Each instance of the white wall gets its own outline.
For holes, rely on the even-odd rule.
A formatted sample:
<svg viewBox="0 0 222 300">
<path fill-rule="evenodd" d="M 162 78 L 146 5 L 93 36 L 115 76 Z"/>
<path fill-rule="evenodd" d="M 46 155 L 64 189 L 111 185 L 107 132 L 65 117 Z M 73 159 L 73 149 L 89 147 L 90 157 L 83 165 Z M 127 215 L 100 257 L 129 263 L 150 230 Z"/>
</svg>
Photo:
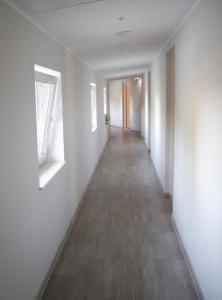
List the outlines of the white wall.
<svg viewBox="0 0 222 300">
<path fill-rule="evenodd" d="M 103 84 L 102 79 L 85 65 L 15 11 L 0 1 L 0 133 L 1 137 L 0 156 L 0 243 L 1 247 L 0 256 L 0 298 L 6 300 L 20 299 L 27 300 L 34 299 L 68 227 L 77 206 L 89 181 L 95 166 L 107 140 L 107 130 L 104 124 L 102 90 Z M 65 145 L 65 158 L 67 163 L 43 190 L 38 190 L 38 168 L 35 111 L 34 76 L 34 64 L 42 65 L 60 71 L 62 76 L 64 125 Z M 98 130 L 93 134 L 91 133 L 90 86 L 91 81 L 97 82 L 98 90 Z"/>
<path fill-rule="evenodd" d="M 123 117 L 122 90 L 122 80 L 115 80 L 109 82 L 109 95 L 110 115 L 110 125 L 112 126 L 121 127 L 122 129 L 123 125 Z"/>
<path fill-rule="evenodd" d="M 150 103 L 150 90 L 151 92 L 150 85 L 150 72 L 148 68 L 143 74 L 142 89 L 142 99 L 141 103 L 140 122 L 140 132 L 142 137 L 144 138 L 147 149 L 150 149 Z"/>
<path fill-rule="evenodd" d="M 221 16 L 222 8 L 222 1 L 210 1 L 202 0 L 198 5 L 192 15 L 180 30 L 172 43 L 175 43 L 176 65 L 176 108 L 175 127 L 174 192 L 173 215 L 175 220 L 191 263 L 205 298 L 209 300 L 217 300 L 222 299 L 222 287 L 221 283 L 222 273 L 222 219 L 221 215 L 222 209 L 221 181 L 222 175 L 222 124 L 221 120 L 222 110 L 222 42 L 221 36 L 222 20 Z M 163 170 L 164 168 L 165 126 L 165 56 L 167 49 L 155 60 L 152 71 L 152 157 L 162 183 L 164 187 L 165 181 Z"/>
<path fill-rule="evenodd" d="M 165 74 L 165 55 L 159 56 L 152 67 L 151 84 L 151 106 L 150 108 L 151 112 L 150 116 L 151 120 L 151 130 L 150 134 L 151 146 L 151 156 L 155 166 L 161 183 L 165 190 L 165 144 L 166 122 L 166 111 L 165 82 L 164 78 Z"/>
<path fill-rule="evenodd" d="M 149 104 L 150 98 L 149 94 L 150 90 L 149 75 L 149 70 L 147 70 L 143 73 L 142 88 L 142 99 L 141 103 L 140 122 L 140 129 L 141 135 L 145 140 L 146 145 L 149 150 L 150 147 L 150 137 L 149 118 L 150 118 L 149 113 L 150 106 Z"/>
<path fill-rule="evenodd" d="M 127 80 L 130 84 L 130 128 L 133 130 L 140 131 L 141 127 L 141 117 L 142 97 L 142 80 L 136 83 L 133 79 L 129 79 L 131 80 Z"/>
</svg>

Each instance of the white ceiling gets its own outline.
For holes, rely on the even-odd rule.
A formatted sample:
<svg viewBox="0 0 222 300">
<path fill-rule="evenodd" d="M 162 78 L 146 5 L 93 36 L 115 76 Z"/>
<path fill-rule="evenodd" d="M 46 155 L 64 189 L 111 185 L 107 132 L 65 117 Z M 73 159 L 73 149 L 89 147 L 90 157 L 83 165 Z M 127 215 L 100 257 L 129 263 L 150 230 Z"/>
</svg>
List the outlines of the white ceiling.
<svg viewBox="0 0 222 300">
<path fill-rule="evenodd" d="M 49 33 L 62 43 L 72 50 L 90 65 L 94 68 L 101 71 L 110 71 L 127 68 L 141 68 L 150 63 L 155 55 L 160 49 L 198 0 L 9 0 Z M 114 34 L 128 29 L 131 33 L 125 36 L 119 37 Z M 124 17 L 124 20 L 118 20 L 119 17 Z"/>
</svg>

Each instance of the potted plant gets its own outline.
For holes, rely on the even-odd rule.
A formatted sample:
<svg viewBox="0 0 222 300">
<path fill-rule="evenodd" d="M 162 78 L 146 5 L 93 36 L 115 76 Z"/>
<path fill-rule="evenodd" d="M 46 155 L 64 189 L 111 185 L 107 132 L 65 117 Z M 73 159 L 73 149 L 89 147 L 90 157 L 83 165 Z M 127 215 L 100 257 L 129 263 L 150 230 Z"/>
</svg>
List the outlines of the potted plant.
<svg viewBox="0 0 222 300">
<path fill-rule="evenodd" d="M 109 120 L 110 120 L 109 116 L 106 112 L 106 114 L 104 114 L 105 124 L 108 125 L 109 124 Z"/>
</svg>

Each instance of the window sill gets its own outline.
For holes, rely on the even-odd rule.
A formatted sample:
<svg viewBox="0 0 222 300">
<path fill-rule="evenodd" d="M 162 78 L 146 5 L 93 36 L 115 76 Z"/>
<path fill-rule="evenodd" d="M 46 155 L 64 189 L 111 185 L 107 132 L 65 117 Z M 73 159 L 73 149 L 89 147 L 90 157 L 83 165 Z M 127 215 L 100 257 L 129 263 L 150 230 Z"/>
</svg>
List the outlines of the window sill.
<svg viewBox="0 0 222 300">
<path fill-rule="evenodd" d="M 98 127 L 92 129 L 92 133 L 95 133 L 97 131 Z"/>
<path fill-rule="evenodd" d="M 59 171 L 65 164 L 65 162 L 45 162 L 39 169 L 39 189 L 42 190 L 51 180 Z"/>
</svg>

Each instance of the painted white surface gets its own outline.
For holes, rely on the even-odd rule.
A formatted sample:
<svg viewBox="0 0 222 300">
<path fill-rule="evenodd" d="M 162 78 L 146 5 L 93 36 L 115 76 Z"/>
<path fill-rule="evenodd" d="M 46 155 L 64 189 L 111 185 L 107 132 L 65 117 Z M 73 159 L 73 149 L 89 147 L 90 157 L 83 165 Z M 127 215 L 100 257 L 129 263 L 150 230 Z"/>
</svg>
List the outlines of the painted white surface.
<svg viewBox="0 0 222 300">
<path fill-rule="evenodd" d="M 184 17 L 197 0 L 137 0 L 120 0 L 102 1 L 94 3 L 54 10 L 53 9 L 70 5 L 75 4 L 78 0 L 10 0 L 32 18 L 36 22 L 56 38 L 68 47 L 76 52 L 93 67 L 100 70 L 109 70 L 128 67 L 130 65 L 136 67 L 146 66 L 160 49 Z M 122 38 L 114 34 L 124 30 L 129 30 L 133 32 L 129 35 Z M 119 21 L 118 17 L 125 17 L 124 21 Z M 80 2 L 86 2 L 82 0 Z"/>
<path fill-rule="evenodd" d="M 149 120 L 150 118 L 149 113 L 150 107 L 149 102 L 150 97 L 149 93 L 150 89 L 149 84 L 150 86 L 149 79 L 149 71 L 147 68 L 142 74 L 143 79 L 142 84 L 142 94 L 141 99 L 140 118 L 140 133 L 143 138 L 144 138 L 145 142 L 146 145 L 149 150 L 150 147 L 150 137 Z"/>
<path fill-rule="evenodd" d="M 148 72 L 148 71 L 151 66 L 152 65 L 147 65 L 144 67 L 135 68 L 130 65 L 129 64 L 127 68 L 122 68 L 114 69 L 109 71 L 109 70 L 100 73 L 104 76 L 103 77 L 109 80 L 115 80 L 124 78 L 128 78 L 140 75 L 144 75 L 144 73 Z"/>
<path fill-rule="evenodd" d="M 140 131 L 141 127 L 141 111 L 143 99 L 142 98 L 142 79 L 140 79 L 140 81 L 136 83 L 132 78 L 130 81 L 129 79 L 130 85 L 130 128 L 133 130 Z"/>
<path fill-rule="evenodd" d="M 40 167 L 39 172 L 39 188 L 42 189 L 46 187 L 46 186 L 60 170 L 65 164 L 65 162 L 46 162 Z"/>
<path fill-rule="evenodd" d="M 157 59 L 152 67 L 151 82 L 151 113 L 150 117 L 151 119 L 151 130 L 150 134 L 151 146 L 151 156 L 153 161 L 160 180 L 162 185 L 165 191 L 165 144 L 166 122 L 166 108 L 165 85 L 165 56 L 163 55 Z"/>
<path fill-rule="evenodd" d="M 0 0 L 0 122 L 1 150 L 0 161 L 0 243 L 1 247 L 0 256 L 0 298 L 6 300 L 20 299 L 27 300 L 34 299 L 50 264 L 62 240 L 76 208 L 87 185 L 95 166 L 107 140 L 107 131 L 104 124 L 103 107 L 103 95 L 102 88 L 104 84 L 102 78 L 89 69 L 80 61 L 71 55 L 47 36 Z M 38 190 L 38 166 L 35 111 L 34 64 L 45 66 L 61 72 L 62 77 L 65 154 L 66 164 L 54 177 L 42 191 Z M 90 82 L 97 82 L 98 94 L 98 129 L 93 135 L 91 131 Z"/>
<path fill-rule="evenodd" d="M 209 300 L 222 300 L 222 287 L 221 283 L 222 273 L 222 237 L 221 233 L 222 223 L 221 213 L 222 209 L 221 183 L 222 173 L 222 125 L 221 121 L 222 109 L 222 53 L 222 43 L 221 36 L 222 20 L 221 16 L 222 6 L 222 1 L 200 1 L 200 3 L 175 38 L 176 58 L 176 88 L 175 151 L 174 170 L 175 174 L 174 187 L 174 203 L 173 214 L 188 255 L 205 298 Z M 152 156 L 163 186 L 165 180 L 163 175 L 164 163 L 163 155 L 164 151 L 165 109 L 165 66 L 164 59 L 167 49 L 155 61 L 152 72 Z"/>
<path fill-rule="evenodd" d="M 112 126 L 121 127 L 122 129 L 123 125 L 123 110 L 122 87 L 123 81 L 121 80 L 117 80 L 113 81 L 110 81 L 109 84 L 109 95 L 110 115 L 110 125 Z"/>
<path fill-rule="evenodd" d="M 140 131 L 141 135 L 145 140 L 146 146 L 147 144 L 148 137 L 147 139 L 148 131 L 148 109 L 147 111 L 148 105 L 148 87 L 147 76 L 148 72 L 146 72 L 143 74 L 143 78 L 140 84 L 141 84 L 141 93 L 140 113 Z"/>
</svg>

